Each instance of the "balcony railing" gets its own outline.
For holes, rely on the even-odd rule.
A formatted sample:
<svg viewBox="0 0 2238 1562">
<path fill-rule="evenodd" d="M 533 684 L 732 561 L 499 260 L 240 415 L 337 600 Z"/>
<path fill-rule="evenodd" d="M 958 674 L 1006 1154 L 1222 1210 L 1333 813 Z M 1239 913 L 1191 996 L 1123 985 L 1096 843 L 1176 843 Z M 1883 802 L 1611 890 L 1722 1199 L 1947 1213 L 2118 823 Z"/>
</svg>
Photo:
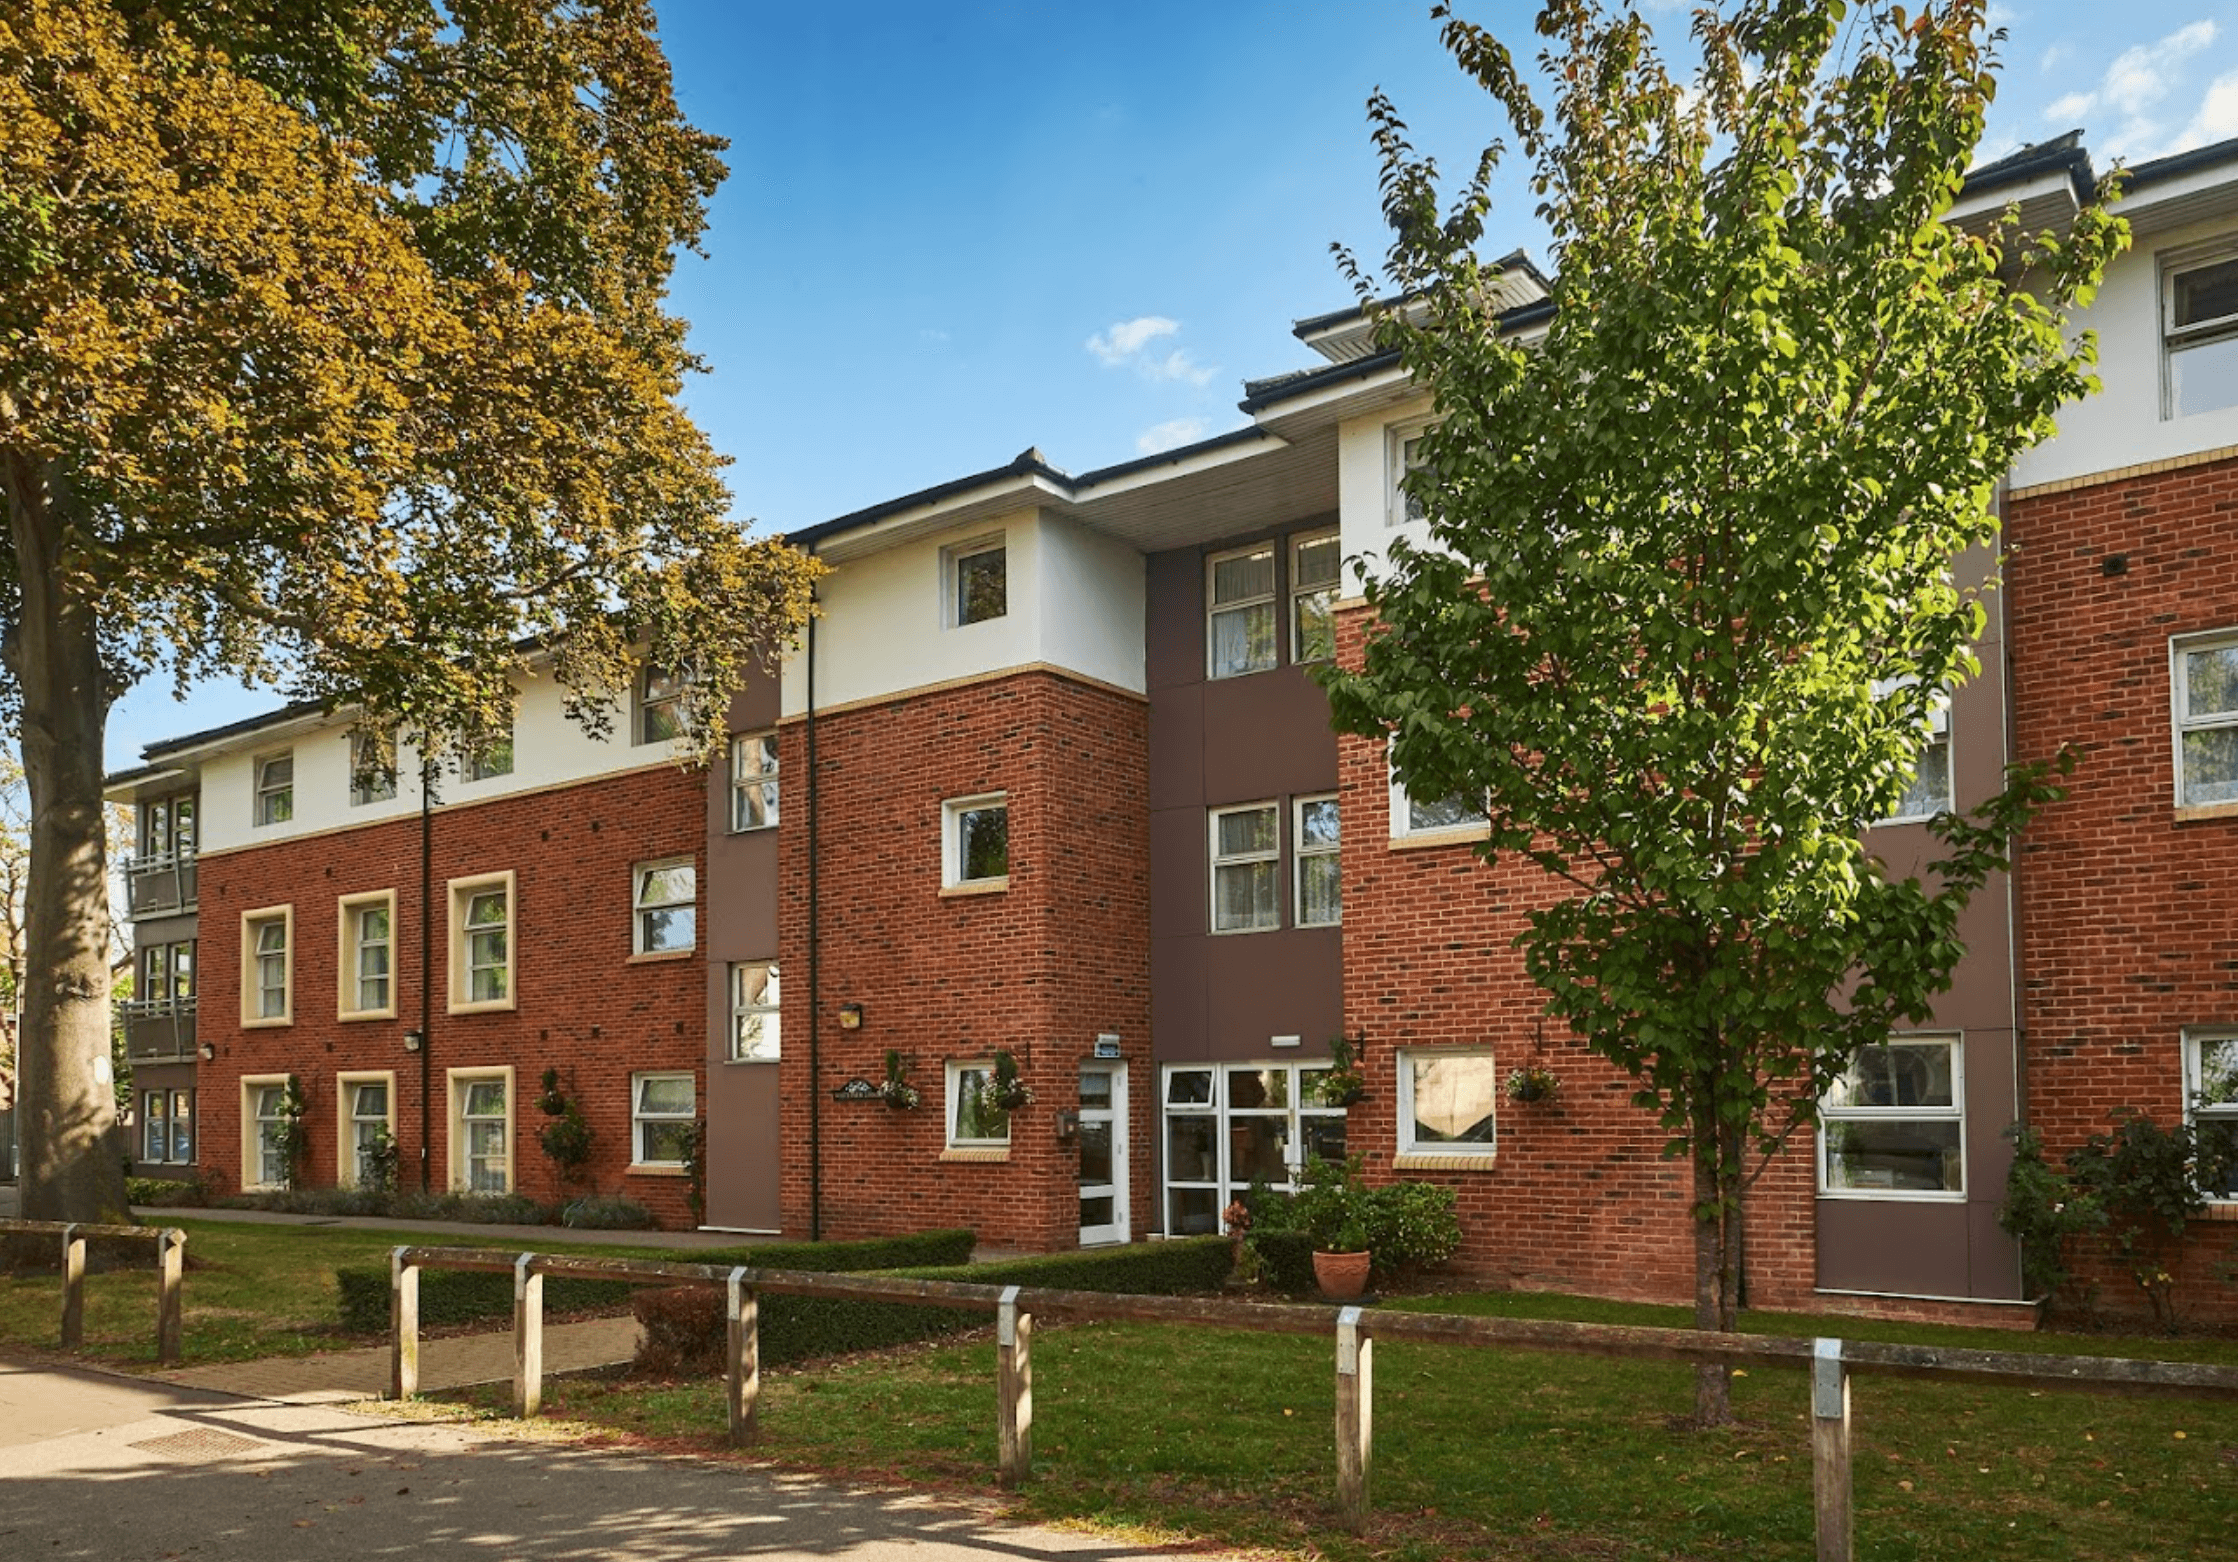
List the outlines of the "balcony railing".
<svg viewBox="0 0 2238 1562">
<path fill-rule="evenodd" d="M 183 851 L 136 854 L 125 859 L 124 868 L 130 916 L 135 919 L 193 911 L 197 904 L 197 856 L 191 848 Z"/>
<path fill-rule="evenodd" d="M 192 995 L 129 1000 L 117 1006 L 125 1029 L 127 1055 L 133 1062 L 188 1061 L 195 1056 L 197 999 Z"/>
</svg>

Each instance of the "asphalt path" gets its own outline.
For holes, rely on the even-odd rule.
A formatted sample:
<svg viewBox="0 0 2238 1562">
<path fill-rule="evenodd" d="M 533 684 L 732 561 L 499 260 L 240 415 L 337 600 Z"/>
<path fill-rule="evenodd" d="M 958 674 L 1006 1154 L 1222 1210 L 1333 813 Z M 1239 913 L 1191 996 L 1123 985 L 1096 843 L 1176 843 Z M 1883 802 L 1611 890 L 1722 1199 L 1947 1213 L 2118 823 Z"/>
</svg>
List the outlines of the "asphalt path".
<svg viewBox="0 0 2238 1562">
<path fill-rule="evenodd" d="M 909 1493 L 860 1489 L 728 1462 L 618 1453 L 349 1409 L 339 1404 L 247 1399 L 0 1355 L 0 1559 L 197 1560 L 280 1562 L 399 1556 L 646 1559 L 847 1559 L 851 1562 L 1126 1562 L 1176 1553 L 1101 1537 L 1002 1524 L 985 1511 Z"/>
</svg>

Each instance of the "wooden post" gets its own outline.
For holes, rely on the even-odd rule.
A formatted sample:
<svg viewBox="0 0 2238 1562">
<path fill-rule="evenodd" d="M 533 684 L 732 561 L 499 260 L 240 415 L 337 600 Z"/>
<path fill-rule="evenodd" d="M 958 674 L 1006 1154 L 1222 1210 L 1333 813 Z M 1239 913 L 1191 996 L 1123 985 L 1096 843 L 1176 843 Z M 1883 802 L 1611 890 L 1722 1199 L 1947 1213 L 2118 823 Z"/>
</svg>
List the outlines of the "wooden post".
<svg viewBox="0 0 2238 1562">
<path fill-rule="evenodd" d="M 1030 1352 L 1031 1315 L 1018 1310 L 1019 1285 L 1005 1288 L 998 1304 L 998 1400 L 1000 1460 L 999 1483 L 1006 1489 L 1018 1488 L 1030 1472 L 1032 1457 L 1032 1390 Z"/>
<path fill-rule="evenodd" d="M 392 1251 L 392 1342 L 389 1398 L 400 1401 L 416 1396 L 419 1376 L 419 1269 L 405 1261 L 406 1247 L 398 1247 Z"/>
<path fill-rule="evenodd" d="M 1335 1422 L 1339 1510 L 1344 1524 L 1355 1533 L 1364 1531 L 1367 1521 L 1372 1448 L 1372 1339 L 1362 1337 L 1360 1327 L 1362 1312 L 1359 1306 L 1347 1306 L 1339 1313 L 1336 1330 L 1336 1381 Z"/>
<path fill-rule="evenodd" d="M 158 1326 L 158 1363 L 166 1365 L 177 1363 L 181 1359 L 183 1318 L 182 1297 L 183 1253 L 186 1236 L 182 1230 L 170 1228 L 163 1231 L 158 1239 L 159 1295 Z"/>
<path fill-rule="evenodd" d="M 727 1375 L 729 1436 L 733 1446 L 745 1446 L 754 1440 L 758 1430 L 759 1365 L 758 1360 L 758 1294 L 744 1286 L 745 1268 L 733 1268 L 727 1280 Z"/>
<path fill-rule="evenodd" d="M 61 1346 L 67 1348 L 83 1345 L 84 1281 L 86 1245 L 76 1224 L 65 1224 L 62 1233 L 62 1265 L 63 1299 L 61 1326 Z"/>
<path fill-rule="evenodd" d="M 532 1269 L 535 1254 L 522 1253 L 514 1265 L 514 1321 L 516 1368 L 514 1387 L 515 1414 L 525 1419 L 538 1415 L 541 1406 L 543 1276 Z"/>
<path fill-rule="evenodd" d="M 1854 1524 L 1853 1518 L 1849 1382 L 1840 1338 L 1819 1338 L 1814 1341 L 1812 1368 L 1812 1445 L 1818 1562 L 1851 1562 Z"/>
</svg>

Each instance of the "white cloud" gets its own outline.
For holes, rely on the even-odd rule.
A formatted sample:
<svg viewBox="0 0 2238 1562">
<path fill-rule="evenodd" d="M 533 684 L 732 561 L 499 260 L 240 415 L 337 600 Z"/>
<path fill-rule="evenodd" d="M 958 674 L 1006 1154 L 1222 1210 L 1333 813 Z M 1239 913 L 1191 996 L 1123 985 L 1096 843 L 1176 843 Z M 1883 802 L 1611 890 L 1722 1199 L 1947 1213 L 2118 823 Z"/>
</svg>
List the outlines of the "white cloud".
<svg viewBox="0 0 2238 1562">
<path fill-rule="evenodd" d="M 1162 316 L 1145 316 L 1113 324 L 1108 330 L 1094 334 L 1083 344 L 1105 367 L 1130 367 L 1148 380 L 1163 382 L 1178 381 L 1200 386 L 1210 382 L 1218 370 L 1198 363 L 1185 348 L 1175 347 L 1161 354 L 1148 351 L 1150 344 L 1180 331 L 1178 322 Z"/>
<path fill-rule="evenodd" d="M 2095 95 L 2087 92 L 2067 94 L 2051 103 L 2045 111 L 2045 118 L 2054 123 L 2071 126 L 2085 119 L 2095 103 Z"/>
<path fill-rule="evenodd" d="M 1144 431 L 1137 437 L 1136 446 L 1139 454 L 1152 455 L 1191 443 L 1203 437 L 1208 425 L 1204 418 L 1180 418 L 1158 424 Z"/>
<path fill-rule="evenodd" d="M 919 330 L 918 335 L 920 340 L 930 345 L 940 345 L 948 343 L 951 339 L 951 334 L 947 331 L 936 328 L 926 327 Z"/>
<path fill-rule="evenodd" d="M 2209 144 L 2238 135 L 2238 70 L 2220 76 L 2211 83 L 2194 118 L 2178 138 L 2176 145 L 2178 150 Z"/>
<path fill-rule="evenodd" d="M 2055 43 L 2045 50 L 2040 58 L 2039 67 L 2040 72 L 2048 75 L 2058 69 L 2074 56 L 2074 46 L 2065 40 Z"/>
<path fill-rule="evenodd" d="M 2169 93 L 2187 60 L 2213 46 L 2221 31 L 2213 20 L 2199 20 L 2151 43 L 2134 46 L 2115 58 L 2094 90 L 2064 95 L 2047 108 L 2047 118 L 2068 123 L 2081 118 L 2101 105 L 2128 118 L 2123 137 L 2150 136 L 2154 128 L 2144 114 Z"/>
</svg>

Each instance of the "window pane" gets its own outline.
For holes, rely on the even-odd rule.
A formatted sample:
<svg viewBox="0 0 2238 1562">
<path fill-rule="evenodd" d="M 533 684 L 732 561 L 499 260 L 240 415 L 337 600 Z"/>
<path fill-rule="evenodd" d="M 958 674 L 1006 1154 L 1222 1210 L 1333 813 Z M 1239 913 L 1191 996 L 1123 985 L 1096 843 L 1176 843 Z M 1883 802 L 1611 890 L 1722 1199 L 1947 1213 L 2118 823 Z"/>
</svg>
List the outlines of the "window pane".
<svg viewBox="0 0 2238 1562">
<path fill-rule="evenodd" d="M 2186 733 L 2183 737 L 2183 804 L 2217 803 L 2238 799 L 2238 727 L 2224 727 Z"/>
<path fill-rule="evenodd" d="M 506 894 L 501 890 L 477 892 L 470 899 L 466 921 L 469 926 L 484 926 L 501 925 L 507 920 Z"/>
<path fill-rule="evenodd" d="M 694 1108 L 694 1080 L 689 1076 L 654 1076 L 640 1079 L 637 1110 L 642 1114 L 690 1115 Z"/>
<path fill-rule="evenodd" d="M 1167 1117 L 1166 1174 L 1169 1181 L 1190 1182 L 1211 1182 L 1217 1179 L 1217 1119 L 1209 1114 L 1176 1114 Z"/>
<path fill-rule="evenodd" d="M 463 1112 L 467 1117 L 502 1116 L 505 1109 L 505 1087 L 501 1080 L 470 1082 L 467 1088 Z"/>
<path fill-rule="evenodd" d="M 960 879 L 966 882 L 1007 877 L 1007 807 L 994 806 L 962 810 L 957 817 Z"/>
<path fill-rule="evenodd" d="M 1232 1068 L 1227 1071 L 1228 1103 L 1231 1108 L 1241 1110 L 1286 1108 L 1290 1103 L 1290 1073 L 1287 1068 L 1276 1067 L 1262 1069 Z"/>
<path fill-rule="evenodd" d="M 2204 1041 L 2199 1044 L 2199 1106 L 2238 1106 L 2238 1037 Z"/>
<path fill-rule="evenodd" d="M 643 953 L 663 953 L 692 949 L 696 940 L 696 912 L 689 907 L 641 912 L 643 932 Z"/>
<path fill-rule="evenodd" d="M 1300 595 L 1294 601 L 1294 634 L 1293 657 L 1298 662 L 1329 660 L 1335 655 L 1335 635 L 1332 592 L 1320 591 Z"/>
<path fill-rule="evenodd" d="M 1006 551 L 998 546 L 960 557 L 956 562 L 956 620 L 959 626 L 1004 617 L 1007 610 Z"/>
<path fill-rule="evenodd" d="M 1217 817 L 1218 855 L 1223 857 L 1274 852 L 1277 848 L 1276 809 L 1268 807 L 1223 813 Z"/>
<path fill-rule="evenodd" d="M 385 1083 L 366 1083 L 355 1086 L 353 1114 L 355 1118 L 386 1120 L 388 1110 L 387 1101 L 387 1087 Z"/>
<path fill-rule="evenodd" d="M 1196 1105 L 1209 1104 L 1212 1099 L 1213 1073 L 1208 1069 L 1183 1069 L 1170 1072 L 1167 1081 L 1167 1101 L 1169 1105 Z"/>
<path fill-rule="evenodd" d="M 1218 606 L 1273 594 L 1275 584 L 1274 550 L 1270 546 L 1250 553 L 1217 560 L 1212 567 L 1212 603 Z"/>
<path fill-rule="evenodd" d="M 1860 1189 L 1919 1191 L 1962 1191 L 1960 1150 L 1961 1125 L 1955 1120 L 1910 1120 L 1891 1118 L 1868 1120 L 1846 1119 L 1827 1123 L 1826 1177 L 1829 1190 Z"/>
<path fill-rule="evenodd" d="M 1949 1043 L 1893 1043 L 1863 1048 L 1844 1075 L 1828 1093 L 1824 1104 L 1830 1109 L 1954 1107 L 1953 1050 Z"/>
<path fill-rule="evenodd" d="M 1212 616 L 1212 678 L 1231 677 L 1272 668 L 1275 664 L 1275 610 L 1271 601 L 1240 608 L 1217 611 Z"/>
<path fill-rule="evenodd" d="M 1215 872 L 1215 930 L 1224 931 L 1271 929 L 1279 926 L 1278 893 L 1278 864 L 1270 861 L 1216 867 Z"/>
<path fill-rule="evenodd" d="M 646 870 L 642 877 L 639 899 L 640 906 L 671 906 L 690 902 L 694 899 L 696 886 L 696 868 L 690 864 L 680 864 Z"/>
<path fill-rule="evenodd" d="M 1474 799 L 1464 796 L 1451 796 L 1427 801 L 1413 798 L 1410 794 L 1407 799 L 1408 828 L 1410 832 L 1424 832 L 1473 826 L 1483 823 L 1486 817 L 1482 807 Z"/>
<path fill-rule="evenodd" d="M 1339 1115 L 1302 1115 L 1299 1124 L 1304 1159 L 1341 1163 L 1347 1154 L 1346 1117 Z"/>
<path fill-rule="evenodd" d="M 2238 644 L 2184 652 L 2187 719 L 2194 719 L 2238 712 Z"/>
<path fill-rule="evenodd" d="M 1295 577 L 1292 583 L 1293 589 L 1300 590 L 1313 587 L 1332 586 L 1338 583 L 1341 558 L 1340 538 L 1331 536 L 1300 542 L 1295 550 Z"/>
<path fill-rule="evenodd" d="M 666 1121 L 652 1121 L 640 1124 L 639 1164 L 682 1164 L 689 1157 L 694 1126 L 689 1122 Z"/>
<path fill-rule="evenodd" d="M 1168 1234 L 1177 1236 L 1211 1234 L 1219 1230 L 1220 1195 L 1213 1189 L 1170 1189 L 1169 1193 Z"/>
<path fill-rule="evenodd" d="M 2195 268 L 2172 277 L 2173 323 L 2180 328 L 2238 315 L 2238 258 Z"/>
<path fill-rule="evenodd" d="M 1299 804 L 1299 824 L 1298 850 L 1334 849 L 1340 841 L 1340 820 L 1339 805 L 1335 799 L 1322 799 Z"/>
<path fill-rule="evenodd" d="M 2179 348 L 2172 348 L 2168 357 L 2173 415 L 2183 417 L 2238 405 L 2238 334 Z"/>
<path fill-rule="evenodd" d="M 1341 867 L 1339 858 L 1332 854 L 1303 858 L 1299 865 L 1300 902 L 1297 921 L 1304 926 L 1320 926 L 1338 924 L 1341 920 Z"/>
<path fill-rule="evenodd" d="M 1927 817 L 1946 810 L 1950 807 L 1949 769 L 1949 751 L 1947 741 L 1937 741 L 1928 745 L 1921 753 L 1917 772 L 1906 790 L 1895 817 Z"/>
<path fill-rule="evenodd" d="M 954 1077 L 955 1140 L 1009 1140 L 1009 1127 L 1006 1112 L 987 1098 L 992 1076 L 987 1069 L 972 1067 L 957 1070 Z"/>
<path fill-rule="evenodd" d="M 1413 1088 L 1413 1141 L 1418 1144 L 1451 1144 L 1492 1145 L 1495 1140 L 1495 1111 L 1498 1087 L 1494 1060 L 1486 1055 L 1451 1057 L 1414 1057 L 1410 1060 Z"/>
<path fill-rule="evenodd" d="M 1287 1156 L 1290 1122 L 1286 1115 L 1240 1115 L 1232 1118 L 1229 1126 L 1230 1184 L 1241 1185 L 1262 1180 L 1270 1184 L 1286 1184 L 1290 1178 Z"/>
<path fill-rule="evenodd" d="M 1079 1161 L 1078 1180 L 1083 1183 L 1109 1183 L 1112 1179 L 1113 1157 L 1113 1125 L 1107 1121 L 1084 1122 L 1079 1125 Z"/>
<path fill-rule="evenodd" d="M 269 920 L 257 924 L 257 948 L 260 954 L 284 953 L 286 946 L 286 927 L 283 920 Z"/>
</svg>

